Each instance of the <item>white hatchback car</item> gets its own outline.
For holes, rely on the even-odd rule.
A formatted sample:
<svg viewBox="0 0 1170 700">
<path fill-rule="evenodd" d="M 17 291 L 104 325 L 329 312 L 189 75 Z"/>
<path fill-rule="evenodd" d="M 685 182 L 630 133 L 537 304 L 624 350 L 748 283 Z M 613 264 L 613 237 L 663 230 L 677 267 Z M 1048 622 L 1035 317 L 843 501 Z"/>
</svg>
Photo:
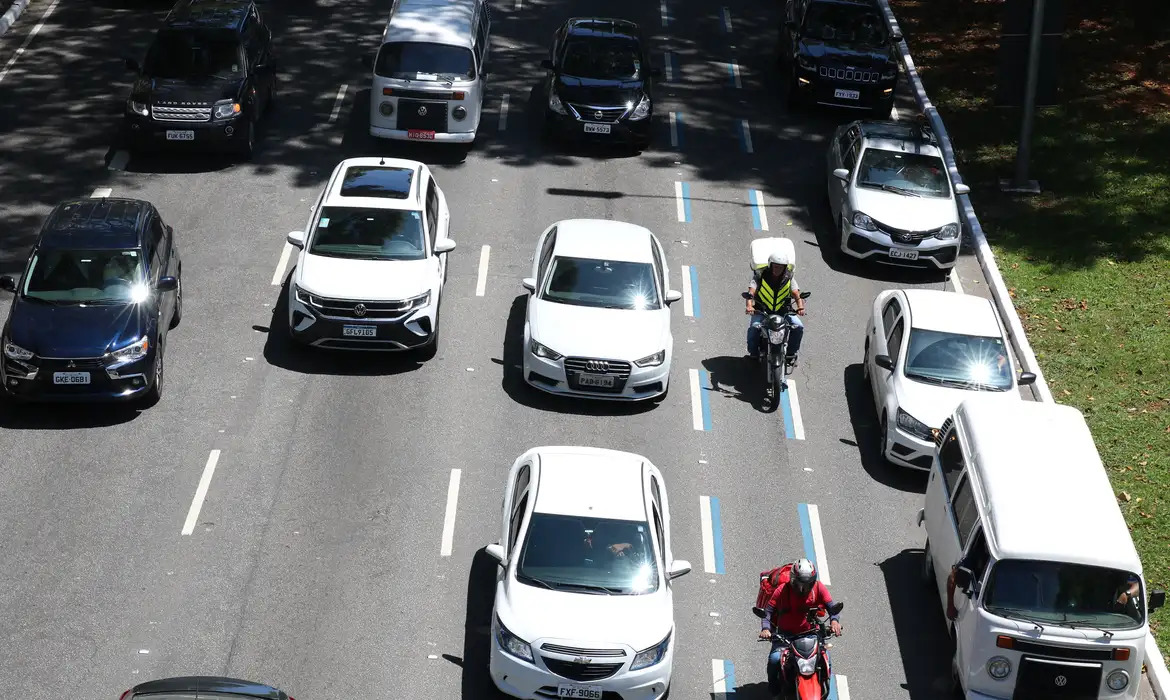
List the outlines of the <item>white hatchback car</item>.
<svg viewBox="0 0 1170 700">
<path fill-rule="evenodd" d="M 955 264 L 961 244 L 961 228 L 956 196 L 969 193 L 967 185 L 952 185 L 938 143 L 928 128 L 909 122 L 855 121 L 839 127 L 834 133 L 827 155 L 827 194 L 833 219 L 838 225 L 840 251 L 853 257 L 898 265 L 950 269 Z"/>
<path fill-rule="evenodd" d="M 1017 387 L 1035 382 L 1035 374 L 1025 372 L 1016 377 L 1003 327 L 991 301 L 976 296 L 928 289 L 897 289 L 880 292 L 874 300 L 866 331 L 863 370 L 873 396 L 880 422 L 881 452 L 886 459 L 901 466 L 930 470 L 935 449 L 932 431 L 940 428 L 962 400 L 977 391 L 1009 402 L 1022 400 Z"/>
<path fill-rule="evenodd" d="M 559 698 L 658 700 L 669 690 L 674 646 L 673 580 L 690 572 L 690 563 L 672 558 L 669 505 L 661 473 L 646 457 L 597 447 L 535 447 L 517 458 L 510 470 L 504 494 L 501 540 L 485 549 L 499 564 L 491 633 L 490 674 L 496 686 L 506 694 L 528 700 Z"/>
<path fill-rule="evenodd" d="M 372 157 L 346 159 L 337 165 L 312 211 L 305 231 L 290 232 L 287 242 L 301 249 L 288 293 L 289 328 L 293 341 L 322 348 L 395 351 L 420 349 L 431 355 L 437 346 L 439 303 L 446 275 L 447 255 L 456 245 L 449 237 L 450 216 L 446 200 L 427 165 L 417 161 Z"/>
<path fill-rule="evenodd" d="M 547 228 L 538 239 L 531 277 L 523 279 L 523 286 L 530 291 L 524 328 L 523 377 L 529 385 L 551 393 L 620 400 L 661 399 L 668 391 L 673 346 L 669 305 L 681 298 L 681 293 L 669 287 L 668 265 L 660 242 L 648 229 L 633 224 L 606 220 L 578 219 L 560 221 Z"/>
</svg>

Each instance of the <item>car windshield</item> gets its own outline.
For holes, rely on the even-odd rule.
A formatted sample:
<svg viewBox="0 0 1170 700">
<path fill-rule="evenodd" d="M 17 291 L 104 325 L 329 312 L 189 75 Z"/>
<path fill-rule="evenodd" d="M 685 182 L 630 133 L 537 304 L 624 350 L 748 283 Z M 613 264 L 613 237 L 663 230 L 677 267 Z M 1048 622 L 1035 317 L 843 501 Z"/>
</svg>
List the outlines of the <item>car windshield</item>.
<svg viewBox="0 0 1170 700">
<path fill-rule="evenodd" d="M 309 251 L 311 255 L 368 260 L 421 260 L 426 258 L 423 227 L 420 213 L 412 210 L 374 209 L 332 206 L 322 208 Z"/>
<path fill-rule="evenodd" d="M 939 384 L 961 388 L 994 391 L 1006 391 L 1012 389 L 1012 368 L 1007 356 L 1007 350 L 1002 338 L 966 335 L 912 328 L 909 339 L 904 374 L 909 379 L 926 383 Z"/>
<path fill-rule="evenodd" d="M 475 78 L 474 58 L 470 49 L 449 45 L 420 42 L 395 42 L 384 44 L 378 54 L 374 73 L 381 77 L 426 81 L 470 80 Z"/>
<path fill-rule="evenodd" d="M 603 39 L 592 38 L 587 39 L 570 40 L 566 45 L 561 70 L 563 74 L 581 78 L 597 80 L 638 80 L 641 74 L 641 60 L 638 45 L 633 41 L 626 39 Z"/>
<path fill-rule="evenodd" d="M 647 310 L 661 308 L 652 264 L 558 256 L 553 261 L 548 283 L 542 298 L 547 301 L 573 305 L 632 310 Z"/>
<path fill-rule="evenodd" d="M 138 250 L 73 250 L 51 249 L 35 252 L 25 279 L 22 293 L 25 298 L 55 304 L 70 304 L 133 303 L 143 301 L 149 296 L 141 256 Z"/>
<path fill-rule="evenodd" d="M 819 40 L 852 44 L 874 45 L 884 43 L 887 37 L 885 25 L 876 6 L 865 6 L 851 3 L 829 2 L 813 2 L 807 9 L 802 33 L 805 37 Z"/>
<path fill-rule="evenodd" d="M 183 80 L 210 78 L 226 78 L 241 74 L 242 67 L 238 42 L 233 35 L 227 34 L 162 30 L 149 50 L 145 61 L 144 72 L 152 78 Z"/>
<path fill-rule="evenodd" d="M 517 568 L 517 580 L 532 585 L 585 593 L 631 595 L 652 593 L 658 589 L 658 568 L 651 541 L 650 528 L 647 522 L 567 516 L 535 512 L 532 517 Z"/>
<path fill-rule="evenodd" d="M 1141 625 L 1144 620 L 1146 604 L 1140 578 L 1133 573 L 1115 569 L 1076 564 L 1043 561 L 1007 559 L 996 563 L 989 578 L 983 604 L 987 611 L 1007 617 L 1017 616 L 1043 623 L 1108 629 L 1131 628 Z"/>
<path fill-rule="evenodd" d="M 935 156 L 872 148 L 867 148 L 862 155 L 857 182 L 862 187 L 887 190 L 920 196 L 948 198 L 950 191 L 946 169 L 941 159 Z"/>
</svg>

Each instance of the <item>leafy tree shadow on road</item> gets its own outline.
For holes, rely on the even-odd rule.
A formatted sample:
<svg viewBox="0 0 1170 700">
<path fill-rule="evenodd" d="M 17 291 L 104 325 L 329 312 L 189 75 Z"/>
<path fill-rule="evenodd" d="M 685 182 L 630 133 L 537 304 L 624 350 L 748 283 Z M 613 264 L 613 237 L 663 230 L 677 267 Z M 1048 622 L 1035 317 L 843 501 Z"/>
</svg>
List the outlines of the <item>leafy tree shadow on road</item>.
<svg viewBox="0 0 1170 700">
<path fill-rule="evenodd" d="M 926 473 L 894 465 L 886 460 L 880 450 L 880 422 L 874 408 L 872 391 L 863 374 L 863 366 L 859 363 L 847 366 L 844 372 L 843 382 L 854 438 L 840 438 L 841 443 L 858 447 L 860 461 L 867 474 L 876 481 L 890 488 L 913 493 L 926 493 Z M 858 354 L 862 354 L 862 348 L 858 347 Z"/>
</svg>

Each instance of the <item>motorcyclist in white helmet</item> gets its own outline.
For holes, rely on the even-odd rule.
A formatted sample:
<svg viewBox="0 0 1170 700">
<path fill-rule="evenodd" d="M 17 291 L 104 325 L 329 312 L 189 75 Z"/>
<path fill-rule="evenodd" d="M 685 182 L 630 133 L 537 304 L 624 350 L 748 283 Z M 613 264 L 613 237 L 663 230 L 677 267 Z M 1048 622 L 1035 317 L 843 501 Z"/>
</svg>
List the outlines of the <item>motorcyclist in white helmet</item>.
<svg viewBox="0 0 1170 700">
<path fill-rule="evenodd" d="M 786 250 L 781 249 L 773 252 L 769 257 L 767 269 L 754 271 L 748 290 L 749 297 L 746 304 L 746 312 L 750 317 L 747 335 L 747 347 L 749 358 L 754 359 L 759 357 L 759 331 L 751 326 L 755 323 L 764 321 L 767 312 L 778 312 L 785 308 L 789 299 L 795 304 L 796 314 L 788 314 L 788 319 L 793 325 L 788 342 L 786 362 L 789 366 L 795 366 L 805 327 L 800 318 L 805 312 L 804 300 L 800 298 L 798 285 L 794 277 L 794 262 Z"/>
</svg>

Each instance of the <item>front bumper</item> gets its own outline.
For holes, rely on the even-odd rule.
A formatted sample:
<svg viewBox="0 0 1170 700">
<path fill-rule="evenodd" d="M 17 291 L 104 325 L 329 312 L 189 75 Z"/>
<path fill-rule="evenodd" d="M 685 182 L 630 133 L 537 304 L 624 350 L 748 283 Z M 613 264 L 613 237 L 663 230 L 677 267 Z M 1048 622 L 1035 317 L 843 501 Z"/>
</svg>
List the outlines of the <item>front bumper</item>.
<svg viewBox="0 0 1170 700">
<path fill-rule="evenodd" d="M 887 421 L 887 433 L 886 440 L 887 450 L 884 456 L 887 460 L 894 464 L 912 469 L 927 471 L 932 467 L 935 446 L 933 442 L 900 430 L 895 423 Z"/>
<path fill-rule="evenodd" d="M 163 122 L 132 113 L 125 113 L 123 124 L 124 133 L 130 147 L 135 150 L 192 149 L 232 150 L 243 147 L 247 140 L 247 116 L 240 115 L 230 119 L 201 122 Z M 168 138 L 168 132 L 183 133 L 190 138 L 184 140 L 173 140 Z"/>
<path fill-rule="evenodd" d="M 864 83 L 827 77 L 813 71 L 797 68 L 795 86 L 802 100 L 828 106 L 866 110 L 888 109 L 893 106 L 896 78 L 875 83 Z"/>
<path fill-rule="evenodd" d="M 582 372 L 571 369 L 566 370 L 566 361 L 580 365 L 580 358 L 564 357 L 556 361 L 534 355 L 531 351 L 526 340 L 524 349 L 523 376 L 528 385 L 551 394 L 621 401 L 636 401 L 650 399 L 663 395 L 668 391 L 671 358 L 669 350 L 662 365 L 642 368 L 631 362 L 620 361 L 620 366 L 629 365 L 628 375 L 619 366 L 619 361 L 609 360 L 613 369 L 602 374 L 614 377 L 614 388 L 588 387 L 581 385 L 579 379 Z"/>
<path fill-rule="evenodd" d="M 622 663 L 622 669 L 602 680 L 576 681 L 555 674 L 548 669 L 544 662 L 545 656 L 571 662 L 573 657 L 540 650 L 540 644 L 533 643 L 535 662 L 527 662 L 502 651 L 497 641 L 495 624 L 493 625 L 492 644 L 489 665 L 490 675 L 497 688 L 507 695 L 525 700 L 557 700 L 559 684 L 599 686 L 603 693 L 603 700 L 660 700 L 666 693 L 669 686 L 672 669 L 673 646 L 668 649 L 662 661 L 652 666 L 636 671 L 627 671 L 633 656 L 627 656 Z M 606 661 L 598 658 L 597 663 Z"/>
<path fill-rule="evenodd" d="M 400 352 L 424 347 L 435 341 L 438 300 L 437 294 L 427 306 L 408 312 L 404 316 L 392 319 L 376 318 L 372 319 L 344 318 L 324 315 L 321 310 L 307 305 L 297 298 L 294 285 L 290 285 L 289 296 L 289 329 L 293 340 L 301 344 L 327 349 Z M 372 336 L 346 335 L 346 327 L 374 328 Z"/>
<path fill-rule="evenodd" d="M 621 119 L 614 123 L 581 121 L 570 115 L 562 114 L 546 109 L 545 122 L 549 135 L 557 139 L 567 141 L 648 145 L 653 136 L 653 111 L 645 119 L 635 120 Z M 586 124 L 595 124 L 602 127 L 609 127 L 609 133 L 589 133 L 585 132 Z"/>
<path fill-rule="evenodd" d="M 841 252 L 858 259 L 872 259 L 876 262 L 906 267 L 948 269 L 954 266 L 961 243 L 961 237 L 949 240 L 942 240 L 934 238 L 925 239 L 916 243 L 904 244 L 895 243 L 891 237 L 882 231 L 868 231 L 846 223 L 841 233 Z M 898 254 L 905 255 L 912 255 L 913 259 L 891 257 Z"/>
<path fill-rule="evenodd" d="M 54 359 L 37 358 L 21 363 L 4 356 L 0 362 L 0 382 L 7 397 L 18 401 L 34 403 L 97 403 L 131 401 L 148 391 L 153 384 L 155 355 L 151 350 L 146 357 L 111 370 L 98 358 Z M 82 375 L 88 376 L 88 383 L 56 384 L 54 377 L 60 373 L 68 373 L 74 380 Z"/>
</svg>

